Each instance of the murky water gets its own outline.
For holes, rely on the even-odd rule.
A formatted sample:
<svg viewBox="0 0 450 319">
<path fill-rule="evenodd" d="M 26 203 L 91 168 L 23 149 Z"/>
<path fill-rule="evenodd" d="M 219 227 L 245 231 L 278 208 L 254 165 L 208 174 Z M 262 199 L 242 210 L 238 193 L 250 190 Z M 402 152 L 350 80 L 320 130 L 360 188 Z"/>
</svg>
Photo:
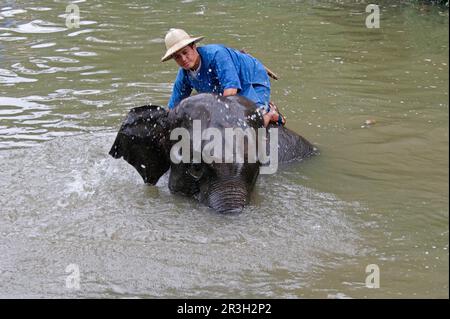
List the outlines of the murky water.
<svg viewBox="0 0 450 319">
<path fill-rule="evenodd" d="M 448 11 L 402 2 L 381 1 L 381 29 L 365 28 L 365 5 L 355 1 L 180 1 L 77 1 L 81 14 L 80 28 L 66 28 L 66 1 L 1 1 L 0 9 L 0 297 L 215 297 L 336 298 L 419 297 L 448 298 L 448 166 Z M 121 121 L 131 107 L 150 103 L 166 105 L 176 71 L 175 62 L 159 63 L 164 51 L 163 36 L 170 27 L 181 27 L 196 35 L 206 35 L 205 43 L 222 43 L 251 52 L 282 77 L 273 84 L 273 100 L 283 109 L 289 126 L 319 146 L 322 155 L 303 163 L 286 167 L 275 176 L 260 176 L 250 205 L 241 215 L 221 216 L 192 200 L 170 194 L 165 176 L 156 187 L 145 186 L 133 168 L 123 161 L 114 160 L 107 155 Z M 367 289 L 365 269 L 371 263 L 380 268 L 380 289 Z M 79 290 L 67 288 L 67 265 L 77 264 L 81 278 Z M 364 125 L 365 120 L 376 120 L 374 125 Z M 271 192 L 272 199 L 261 197 Z"/>
</svg>

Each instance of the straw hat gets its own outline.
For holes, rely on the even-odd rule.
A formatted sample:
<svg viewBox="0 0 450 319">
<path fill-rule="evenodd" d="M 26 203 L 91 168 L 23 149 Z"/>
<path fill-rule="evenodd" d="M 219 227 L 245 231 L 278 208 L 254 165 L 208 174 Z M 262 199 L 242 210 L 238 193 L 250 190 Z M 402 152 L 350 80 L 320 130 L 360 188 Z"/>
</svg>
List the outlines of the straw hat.
<svg viewBox="0 0 450 319">
<path fill-rule="evenodd" d="M 161 58 L 161 62 L 164 62 L 172 58 L 172 55 L 179 50 L 192 43 L 195 43 L 200 41 L 205 38 L 202 36 L 193 38 L 188 35 L 184 30 L 180 29 L 170 29 L 168 33 L 166 34 L 165 39 L 165 43 L 167 51 L 166 51 L 165 55 Z"/>
</svg>

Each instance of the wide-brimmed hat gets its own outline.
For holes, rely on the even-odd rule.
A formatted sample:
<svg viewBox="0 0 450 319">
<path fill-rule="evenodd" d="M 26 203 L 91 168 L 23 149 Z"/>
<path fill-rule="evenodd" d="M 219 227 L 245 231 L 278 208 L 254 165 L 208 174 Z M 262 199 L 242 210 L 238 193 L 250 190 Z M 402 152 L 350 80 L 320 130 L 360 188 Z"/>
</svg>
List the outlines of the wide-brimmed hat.
<svg viewBox="0 0 450 319">
<path fill-rule="evenodd" d="M 166 34 L 165 39 L 165 43 L 167 51 L 166 51 L 165 55 L 161 58 L 161 62 L 164 62 L 172 58 L 172 55 L 179 50 L 192 43 L 195 43 L 200 41 L 205 38 L 203 36 L 199 37 L 190 37 L 187 32 L 181 29 L 170 29 L 168 33 Z"/>
</svg>

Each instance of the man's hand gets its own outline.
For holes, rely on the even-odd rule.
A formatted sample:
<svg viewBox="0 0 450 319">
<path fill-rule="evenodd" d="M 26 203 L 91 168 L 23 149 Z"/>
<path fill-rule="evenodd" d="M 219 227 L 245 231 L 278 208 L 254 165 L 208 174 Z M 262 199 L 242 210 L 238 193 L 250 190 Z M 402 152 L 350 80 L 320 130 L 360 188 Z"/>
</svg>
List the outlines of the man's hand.
<svg viewBox="0 0 450 319">
<path fill-rule="evenodd" d="M 278 112 L 278 108 L 271 102 L 268 104 L 270 105 L 270 109 L 269 112 L 265 112 L 263 115 L 264 125 L 266 128 L 269 124 L 271 122 L 277 123 L 279 125 L 285 125 L 286 121 L 284 117 Z"/>
<path fill-rule="evenodd" d="M 229 96 L 236 95 L 237 93 L 237 89 L 233 88 L 228 88 L 230 89 L 225 89 L 223 93 L 223 96 Z"/>
</svg>

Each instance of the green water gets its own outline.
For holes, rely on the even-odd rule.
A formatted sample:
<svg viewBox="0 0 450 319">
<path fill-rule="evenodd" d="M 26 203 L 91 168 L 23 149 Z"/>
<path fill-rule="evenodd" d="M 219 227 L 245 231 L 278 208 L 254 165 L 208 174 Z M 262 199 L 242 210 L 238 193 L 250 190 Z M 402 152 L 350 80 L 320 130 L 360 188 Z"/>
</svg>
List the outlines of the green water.
<svg viewBox="0 0 450 319">
<path fill-rule="evenodd" d="M 380 29 L 367 29 L 365 6 L 361 1 L 130 1 L 124 4 L 113 1 L 79 1 L 80 28 L 67 29 L 64 15 L 67 1 L 5 1 L 0 4 L 0 203 L 0 296 L 5 297 L 112 297 L 158 297 L 381 298 L 448 298 L 448 195 L 449 191 L 448 128 L 448 11 L 438 7 L 419 6 L 409 2 L 381 1 Z M 156 187 L 145 187 L 131 167 L 106 155 L 123 118 L 130 108 L 149 103 L 166 105 L 177 70 L 175 62 L 159 63 L 165 51 L 163 37 L 170 27 L 182 27 L 193 35 L 205 35 L 204 43 L 221 43 L 250 52 L 281 77 L 272 83 L 272 100 L 283 110 L 289 126 L 318 146 L 322 152 L 317 158 L 286 168 L 276 176 L 260 178 L 249 208 L 240 216 L 220 217 L 192 200 L 170 195 L 165 179 Z M 73 262 L 81 266 L 81 289 L 75 292 L 65 287 L 65 267 Z M 366 265 L 377 264 L 380 270 L 380 289 L 365 287 Z M 275 200 L 261 197 L 271 191 Z M 374 120 L 376 124 L 364 125 L 366 120 Z"/>
</svg>

